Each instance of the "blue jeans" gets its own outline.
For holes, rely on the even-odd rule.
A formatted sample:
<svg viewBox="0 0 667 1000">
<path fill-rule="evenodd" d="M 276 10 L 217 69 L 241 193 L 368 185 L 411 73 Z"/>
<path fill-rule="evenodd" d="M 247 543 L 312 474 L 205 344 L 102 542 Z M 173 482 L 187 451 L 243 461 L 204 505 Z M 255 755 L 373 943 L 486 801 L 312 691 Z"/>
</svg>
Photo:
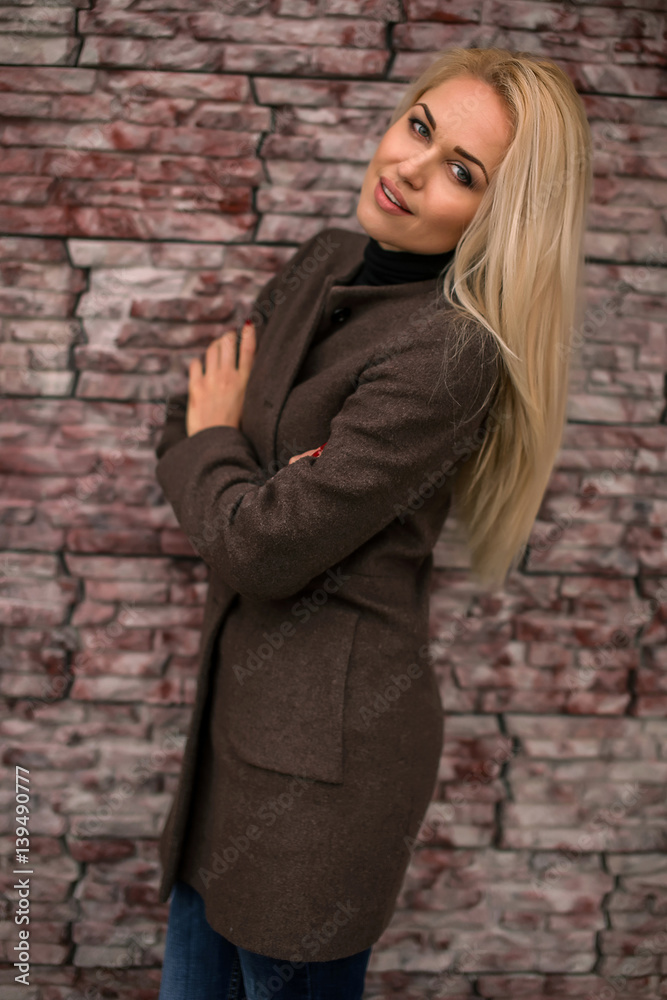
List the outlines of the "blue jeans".
<svg viewBox="0 0 667 1000">
<path fill-rule="evenodd" d="M 349 957 L 328 961 L 306 961 L 296 964 L 287 960 L 273 959 L 235 946 L 212 928 L 206 920 L 203 899 L 188 883 L 175 881 L 171 897 L 159 1000 L 281 1000 L 361 1000 L 364 990 L 364 979 L 371 952 L 371 947 Z"/>
</svg>

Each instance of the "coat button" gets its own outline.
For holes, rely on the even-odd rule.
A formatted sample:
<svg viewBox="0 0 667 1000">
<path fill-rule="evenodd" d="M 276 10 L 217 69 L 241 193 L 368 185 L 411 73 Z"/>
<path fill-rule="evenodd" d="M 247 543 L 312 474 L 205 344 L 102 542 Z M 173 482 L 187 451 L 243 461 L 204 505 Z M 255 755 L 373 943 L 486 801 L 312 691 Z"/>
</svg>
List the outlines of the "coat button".
<svg viewBox="0 0 667 1000">
<path fill-rule="evenodd" d="M 337 324 L 341 324 L 347 321 L 351 313 L 350 307 L 341 307 L 334 310 L 331 315 L 331 321 Z"/>
</svg>

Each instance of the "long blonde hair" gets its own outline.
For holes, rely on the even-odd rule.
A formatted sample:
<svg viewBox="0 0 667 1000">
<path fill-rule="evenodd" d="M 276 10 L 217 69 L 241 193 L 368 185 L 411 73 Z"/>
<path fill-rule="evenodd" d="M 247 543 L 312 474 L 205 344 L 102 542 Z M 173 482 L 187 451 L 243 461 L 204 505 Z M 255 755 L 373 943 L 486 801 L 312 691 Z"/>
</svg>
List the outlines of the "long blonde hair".
<svg viewBox="0 0 667 1000">
<path fill-rule="evenodd" d="M 565 425 L 574 329 L 583 317 L 584 238 L 592 180 L 592 137 L 583 104 L 570 79 L 554 62 L 527 53 L 496 48 L 452 48 L 441 53 L 411 85 L 393 112 L 390 127 L 427 91 L 453 76 L 470 75 L 490 85 L 503 100 L 512 126 L 510 145 L 483 195 L 473 219 L 458 242 L 454 258 L 442 275 L 442 295 L 461 317 L 472 317 L 493 336 L 500 352 L 500 379 L 482 442 L 454 476 L 451 487 L 456 520 L 464 530 L 471 557 L 471 571 L 483 587 L 498 588 L 523 557 L 560 448 Z"/>
</svg>

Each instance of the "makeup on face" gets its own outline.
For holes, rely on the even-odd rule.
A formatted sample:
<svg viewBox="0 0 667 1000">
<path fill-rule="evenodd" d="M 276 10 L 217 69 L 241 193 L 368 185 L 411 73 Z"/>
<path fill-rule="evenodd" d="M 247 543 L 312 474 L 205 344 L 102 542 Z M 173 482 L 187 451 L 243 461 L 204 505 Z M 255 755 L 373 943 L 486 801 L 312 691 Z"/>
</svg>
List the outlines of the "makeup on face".
<svg viewBox="0 0 667 1000">
<path fill-rule="evenodd" d="M 439 253 L 455 247 L 474 217 L 512 135 L 510 122 L 502 99 L 491 86 L 472 77 L 463 76 L 448 79 L 428 90 L 385 132 L 369 164 L 357 210 L 357 217 L 366 231 L 383 245 L 423 253 Z M 393 223 L 390 218 L 409 217 L 409 221 Z"/>
<path fill-rule="evenodd" d="M 385 192 L 383 186 L 382 181 L 379 179 L 374 191 L 376 203 L 384 210 L 390 214 L 397 215 L 412 215 L 413 213 L 397 205 Z"/>
</svg>

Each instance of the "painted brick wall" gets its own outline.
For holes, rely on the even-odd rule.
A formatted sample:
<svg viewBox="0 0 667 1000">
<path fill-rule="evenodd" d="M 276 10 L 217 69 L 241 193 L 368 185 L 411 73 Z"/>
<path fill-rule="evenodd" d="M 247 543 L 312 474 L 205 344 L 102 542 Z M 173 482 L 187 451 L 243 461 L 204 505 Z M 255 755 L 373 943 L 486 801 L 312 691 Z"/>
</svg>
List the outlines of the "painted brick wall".
<svg viewBox="0 0 667 1000">
<path fill-rule="evenodd" d="M 406 85 L 442 47 L 492 44 L 549 55 L 568 71 L 583 97 L 595 139 L 595 184 L 587 246 L 587 315 L 578 342 L 566 438 L 522 567 L 494 600 L 471 587 L 464 557 L 447 526 L 438 545 L 432 604 L 433 641 L 447 714 L 439 791 L 422 828 L 394 920 L 372 954 L 367 997 L 600 998 L 667 997 L 667 563 L 666 290 L 667 123 L 664 0 L 628 3 L 512 0 L 219 0 L 79 0 L 46 5 L 0 5 L 0 347 L 1 375 L 0 560 L 3 852 L 0 989 L 6 999 L 157 998 L 167 907 L 156 903 L 158 836 L 174 790 L 195 687 L 196 653 L 208 572 L 183 536 L 154 478 L 154 455 L 167 393 L 186 388 L 188 364 L 304 240 L 329 224 L 359 229 L 354 212 L 364 170 Z M 30 989 L 15 983 L 15 766 L 30 771 Z"/>
</svg>

